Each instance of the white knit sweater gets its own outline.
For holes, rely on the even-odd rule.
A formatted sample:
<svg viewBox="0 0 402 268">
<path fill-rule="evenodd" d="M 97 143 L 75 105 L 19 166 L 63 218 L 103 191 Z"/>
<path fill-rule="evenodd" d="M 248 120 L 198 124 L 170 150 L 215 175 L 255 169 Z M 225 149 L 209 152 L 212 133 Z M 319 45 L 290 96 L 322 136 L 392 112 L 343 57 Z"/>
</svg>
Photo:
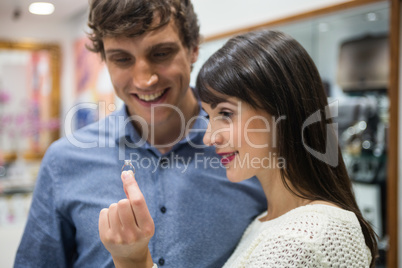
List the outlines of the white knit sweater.
<svg viewBox="0 0 402 268">
<path fill-rule="evenodd" d="M 279 217 L 269 221 L 261 222 L 257 219 L 265 216 L 267 212 L 263 213 L 249 225 L 235 251 L 226 263 L 224 268 L 243 267 L 313 267 L 369 267 L 371 259 L 371 253 L 366 245 L 360 225 L 355 214 L 351 212 L 333 206 L 314 204 L 296 208 Z"/>
</svg>

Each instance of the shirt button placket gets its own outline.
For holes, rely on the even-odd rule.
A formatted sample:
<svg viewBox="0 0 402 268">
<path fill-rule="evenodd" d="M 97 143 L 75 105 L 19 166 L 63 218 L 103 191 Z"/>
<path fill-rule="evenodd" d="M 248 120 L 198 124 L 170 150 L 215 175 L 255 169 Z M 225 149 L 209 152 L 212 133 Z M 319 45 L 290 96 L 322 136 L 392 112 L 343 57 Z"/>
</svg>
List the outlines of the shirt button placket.
<svg viewBox="0 0 402 268">
<path fill-rule="evenodd" d="M 161 159 L 160 157 L 159 165 L 161 169 L 167 168 L 167 166 L 169 163 L 169 159 L 166 157 L 162 157 Z M 158 261 L 159 266 L 164 266 L 165 262 L 164 258 L 162 256 Z M 164 214 L 165 214 L 167 210 L 165 206 L 162 205 L 160 208 L 161 213 Z"/>
<path fill-rule="evenodd" d="M 168 165 L 169 159 L 166 157 L 161 157 L 159 163 L 160 166 L 162 166 L 162 168 L 166 168 L 166 165 Z"/>
<path fill-rule="evenodd" d="M 162 206 L 160 209 L 160 210 L 163 214 L 167 212 L 165 211 L 167 210 L 165 206 Z"/>
</svg>

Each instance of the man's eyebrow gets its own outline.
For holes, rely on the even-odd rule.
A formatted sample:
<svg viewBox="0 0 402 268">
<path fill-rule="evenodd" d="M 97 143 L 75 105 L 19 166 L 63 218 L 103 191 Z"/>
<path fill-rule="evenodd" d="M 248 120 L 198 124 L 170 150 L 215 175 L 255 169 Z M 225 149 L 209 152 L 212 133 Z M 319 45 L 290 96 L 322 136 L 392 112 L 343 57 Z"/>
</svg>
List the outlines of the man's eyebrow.
<svg viewBox="0 0 402 268">
<path fill-rule="evenodd" d="M 178 44 L 175 42 L 165 42 L 163 43 L 159 43 L 155 45 L 148 47 L 146 50 L 148 53 L 152 51 L 156 50 L 162 47 L 169 47 L 178 48 Z M 111 48 L 106 50 L 105 49 L 105 54 L 123 53 L 125 53 L 129 54 L 130 53 L 126 50 L 118 48 Z"/>
<path fill-rule="evenodd" d="M 124 53 L 128 53 L 126 50 L 122 49 L 107 49 L 106 51 L 105 49 L 105 54 L 123 53 L 122 52 Z"/>
<path fill-rule="evenodd" d="M 159 48 L 168 47 L 178 48 L 178 44 L 175 42 L 162 42 L 164 43 L 159 43 L 155 45 L 151 46 L 148 48 L 147 49 L 148 52 L 159 49 Z"/>
</svg>

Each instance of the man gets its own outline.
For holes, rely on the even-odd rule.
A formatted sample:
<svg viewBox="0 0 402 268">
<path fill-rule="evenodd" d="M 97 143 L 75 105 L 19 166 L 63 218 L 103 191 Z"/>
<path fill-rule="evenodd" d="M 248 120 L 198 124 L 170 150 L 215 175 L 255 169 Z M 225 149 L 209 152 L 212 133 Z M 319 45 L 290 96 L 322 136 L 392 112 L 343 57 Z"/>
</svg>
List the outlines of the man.
<svg viewBox="0 0 402 268">
<path fill-rule="evenodd" d="M 63 138 L 52 145 L 44 157 L 35 190 L 27 224 L 15 261 L 15 267 L 113 267 L 112 257 L 102 244 L 98 231 L 98 218 L 101 210 L 125 197 L 120 175 L 124 159 L 131 159 L 135 169 L 135 177 L 147 203 L 148 208 L 155 224 L 155 236 L 150 240 L 149 247 L 154 262 L 163 267 L 220 267 L 231 254 L 245 229 L 253 218 L 263 211 L 264 198 L 257 181 L 253 180 L 227 187 L 230 183 L 225 177 L 225 171 L 219 164 L 213 149 L 203 146 L 202 140 L 206 124 L 198 102 L 189 86 L 191 67 L 198 57 L 199 27 L 191 2 L 184 0 L 93 0 L 90 6 L 89 25 L 91 29 L 92 50 L 101 54 L 107 65 L 116 93 L 125 103 L 123 108 L 97 123 L 80 129 L 72 136 Z"/>
</svg>

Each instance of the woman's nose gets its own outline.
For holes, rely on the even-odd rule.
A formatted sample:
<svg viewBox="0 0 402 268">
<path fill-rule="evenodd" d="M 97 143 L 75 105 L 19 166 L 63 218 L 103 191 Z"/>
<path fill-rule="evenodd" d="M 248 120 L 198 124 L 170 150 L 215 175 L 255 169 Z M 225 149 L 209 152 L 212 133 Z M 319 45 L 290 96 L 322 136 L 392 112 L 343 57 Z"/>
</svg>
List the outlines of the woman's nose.
<svg viewBox="0 0 402 268">
<path fill-rule="evenodd" d="M 222 143 L 223 141 L 223 139 L 221 135 L 217 131 L 213 131 L 210 123 L 208 123 L 208 126 L 203 138 L 203 141 L 205 145 L 210 146 L 218 145 Z"/>
</svg>

